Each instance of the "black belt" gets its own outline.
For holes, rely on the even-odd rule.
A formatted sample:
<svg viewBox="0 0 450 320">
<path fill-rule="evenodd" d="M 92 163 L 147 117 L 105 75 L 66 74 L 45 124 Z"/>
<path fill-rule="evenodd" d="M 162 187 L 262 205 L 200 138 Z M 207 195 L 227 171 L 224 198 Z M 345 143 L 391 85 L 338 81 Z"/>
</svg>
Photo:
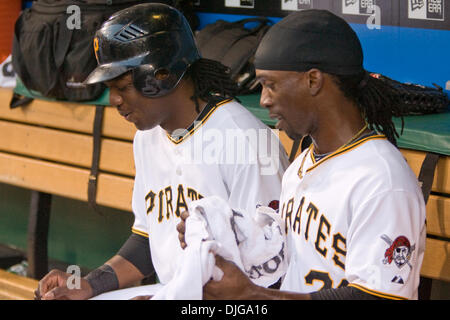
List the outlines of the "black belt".
<svg viewBox="0 0 450 320">
<path fill-rule="evenodd" d="M 418 179 L 422 183 L 421 187 L 424 198 L 425 203 L 427 203 L 431 190 L 434 179 L 435 169 L 440 155 L 435 153 L 428 152 L 422 164 Z"/>
<path fill-rule="evenodd" d="M 93 145 L 92 158 L 91 169 L 89 177 L 88 188 L 88 203 L 91 208 L 98 213 L 101 214 L 101 213 L 96 202 L 97 188 L 97 184 L 99 169 L 99 165 L 101 146 L 101 134 L 103 121 L 104 111 L 105 106 L 97 105 L 96 108 L 93 129 Z"/>
</svg>

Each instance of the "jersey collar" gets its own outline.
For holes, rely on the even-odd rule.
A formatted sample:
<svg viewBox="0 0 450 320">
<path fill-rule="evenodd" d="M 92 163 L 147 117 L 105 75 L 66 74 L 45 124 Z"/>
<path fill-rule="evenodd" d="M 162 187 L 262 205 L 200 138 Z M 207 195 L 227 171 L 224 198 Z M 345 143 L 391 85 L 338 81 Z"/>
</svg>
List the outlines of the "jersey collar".
<svg viewBox="0 0 450 320">
<path fill-rule="evenodd" d="M 185 130 L 183 135 L 177 136 L 173 136 L 168 133 L 167 134 L 168 139 L 175 144 L 179 144 L 195 133 L 195 131 L 203 125 L 217 109 L 219 107 L 231 101 L 233 99 L 224 99 L 217 102 L 209 103 L 205 106 L 198 116 L 190 126 Z"/>
<path fill-rule="evenodd" d="M 354 149 L 368 141 L 381 139 L 385 140 L 387 136 L 383 135 L 374 134 L 376 135 L 371 135 L 358 140 L 351 144 L 340 148 L 317 161 L 315 159 L 313 155 L 314 151 L 314 146 L 312 143 L 308 149 L 308 150 L 303 159 L 297 174 L 301 179 L 303 176 L 303 165 L 305 161 L 306 157 L 310 157 L 312 162 L 312 166 L 305 170 L 305 174 L 313 170 L 318 166 L 328 160 L 348 152 Z"/>
</svg>

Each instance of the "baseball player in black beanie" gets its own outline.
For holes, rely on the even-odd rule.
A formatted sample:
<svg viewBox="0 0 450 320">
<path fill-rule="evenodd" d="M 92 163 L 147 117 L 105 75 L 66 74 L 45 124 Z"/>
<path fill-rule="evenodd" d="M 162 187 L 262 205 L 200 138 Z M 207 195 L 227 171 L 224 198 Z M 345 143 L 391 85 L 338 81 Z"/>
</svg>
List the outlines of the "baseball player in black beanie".
<svg viewBox="0 0 450 320">
<path fill-rule="evenodd" d="M 287 235 L 289 267 L 279 290 L 262 288 L 255 285 L 234 265 L 216 255 L 216 263 L 225 273 L 221 281 L 209 281 L 204 288 L 204 298 L 212 299 L 417 299 L 420 274 L 425 242 L 425 205 L 417 179 L 394 144 L 398 135 L 392 123 L 392 117 L 398 114 L 395 97 L 385 94 L 382 83 L 368 74 L 363 67 L 363 52 L 357 35 L 343 19 L 325 10 L 306 10 L 290 14 L 272 27 L 263 39 L 256 53 L 255 62 L 257 77 L 262 85 L 261 106 L 268 109 L 271 117 L 278 119 L 277 128 L 285 131 L 292 138 L 310 136 L 313 143 L 296 158 L 284 175 L 280 200 L 280 214 L 284 220 Z"/>
</svg>

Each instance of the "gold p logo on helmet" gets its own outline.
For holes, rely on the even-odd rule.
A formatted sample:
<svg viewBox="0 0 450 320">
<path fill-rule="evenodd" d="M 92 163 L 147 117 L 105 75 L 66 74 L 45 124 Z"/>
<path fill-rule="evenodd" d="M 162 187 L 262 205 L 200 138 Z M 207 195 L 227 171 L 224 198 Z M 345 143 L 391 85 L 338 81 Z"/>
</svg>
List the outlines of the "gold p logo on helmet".
<svg viewBox="0 0 450 320">
<path fill-rule="evenodd" d="M 95 55 L 97 59 L 98 62 L 98 56 L 99 44 L 98 39 L 96 36 L 94 39 L 94 49 Z"/>
</svg>

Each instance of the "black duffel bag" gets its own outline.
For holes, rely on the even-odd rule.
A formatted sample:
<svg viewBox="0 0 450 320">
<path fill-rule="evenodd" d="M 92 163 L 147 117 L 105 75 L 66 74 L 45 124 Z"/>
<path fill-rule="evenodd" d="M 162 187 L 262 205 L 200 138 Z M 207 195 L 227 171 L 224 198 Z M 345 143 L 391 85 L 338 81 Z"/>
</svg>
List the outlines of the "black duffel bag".
<svg viewBox="0 0 450 320">
<path fill-rule="evenodd" d="M 96 31 L 113 13 L 133 5 L 141 3 L 158 2 L 175 6 L 186 1 L 164 0 L 153 1 L 139 0 L 38 0 L 33 2 L 31 7 L 24 10 L 16 22 L 12 54 L 13 66 L 17 75 L 27 89 L 36 91 L 44 97 L 74 101 L 81 101 L 96 100 L 103 92 L 105 87 L 102 83 L 83 87 L 81 83 L 97 65 L 93 48 L 93 39 Z"/>
<path fill-rule="evenodd" d="M 206 26 L 196 34 L 197 43 L 202 57 L 218 61 L 230 68 L 230 74 L 232 78 L 238 85 L 240 94 L 245 94 L 255 92 L 259 90 L 258 84 L 255 79 L 255 69 L 253 63 L 254 55 L 261 40 L 272 24 L 270 20 L 264 17 L 254 17 L 231 22 L 220 20 Z M 248 23 L 255 25 L 247 28 Z"/>
</svg>

